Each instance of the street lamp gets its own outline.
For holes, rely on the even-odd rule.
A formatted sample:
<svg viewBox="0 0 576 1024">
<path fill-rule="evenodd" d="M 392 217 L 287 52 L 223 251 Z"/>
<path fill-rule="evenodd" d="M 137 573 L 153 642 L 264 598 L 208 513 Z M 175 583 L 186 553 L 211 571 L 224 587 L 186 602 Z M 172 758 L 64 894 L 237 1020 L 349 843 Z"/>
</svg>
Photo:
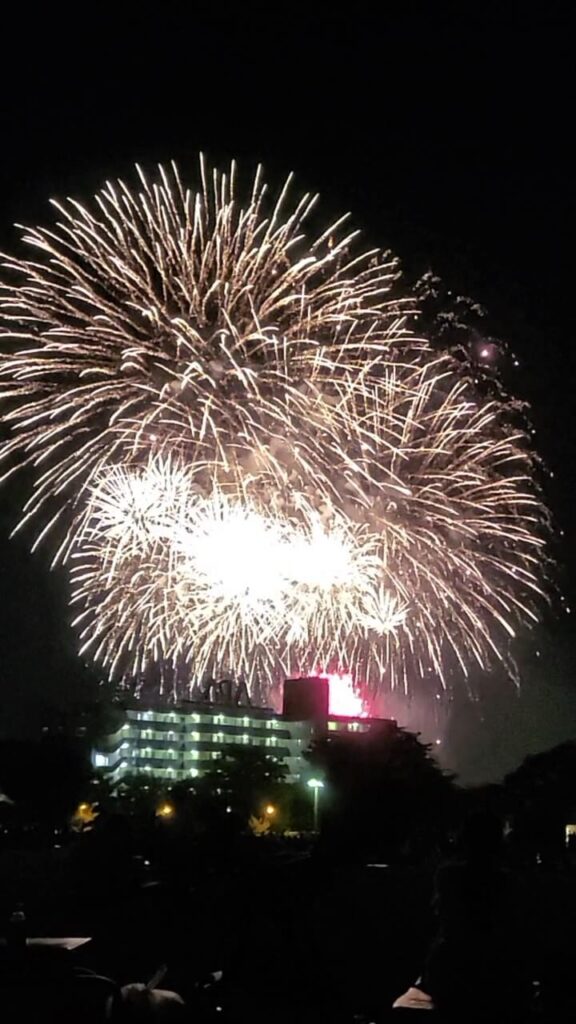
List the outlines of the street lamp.
<svg viewBox="0 0 576 1024">
<path fill-rule="evenodd" d="M 272 816 L 276 813 L 276 809 L 274 805 L 270 804 L 268 804 L 265 808 L 265 814 L 268 816 Z"/>
<path fill-rule="evenodd" d="M 156 810 L 156 816 L 161 818 L 164 820 L 168 820 L 172 818 L 175 812 L 173 805 L 166 801 L 159 806 Z"/>
<path fill-rule="evenodd" d="M 318 832 L 318 814 L 319 794 L 320 790 L 324 788 L 324 783 L 321 779 L 315 778 L 308 779 L 307 785 L 313 790 L 313 802 L 314 824 L 314 831 Z"/>
</svg>

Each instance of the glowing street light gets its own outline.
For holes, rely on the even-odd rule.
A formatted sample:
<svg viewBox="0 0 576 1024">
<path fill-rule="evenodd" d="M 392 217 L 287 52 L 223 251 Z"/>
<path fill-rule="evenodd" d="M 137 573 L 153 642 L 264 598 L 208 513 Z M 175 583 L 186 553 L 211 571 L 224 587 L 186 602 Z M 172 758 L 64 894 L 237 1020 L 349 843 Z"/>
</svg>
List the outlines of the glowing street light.
<svg viewBox="0 0 576 1024">
<path fill-rule="evenodd" d="M 265 808 L 265 814 L 270 817 L 275 815 L 276 811 L 276 807 L 272 804 L 268 804 Z"/>
<path fill-rule="evenodd" d="M 318 814 L 319 794 L 320 790 L 324 788 L 324 783 L 322 780 L 315 778 L 308 779 L 307 785 L 313 790 L 313 801 L 314 823 L 314 831 L 318 832 Z"/>
<path fill-rule="evenodd" d="M 72 824 L 75 829 L 80 830 L 92 826 L 99 814 L 96 803 L 82 802 L 77 807 L 72 817 Z"/>
<path fill-rule="evenodd" d="M 168 820 L 174 816 L 175 810 L 173 805 L 168 802 L 164 802 L 157 808 L 156 812 L 156 816 L 161 818 L 164 820 Z"/>
</svg>

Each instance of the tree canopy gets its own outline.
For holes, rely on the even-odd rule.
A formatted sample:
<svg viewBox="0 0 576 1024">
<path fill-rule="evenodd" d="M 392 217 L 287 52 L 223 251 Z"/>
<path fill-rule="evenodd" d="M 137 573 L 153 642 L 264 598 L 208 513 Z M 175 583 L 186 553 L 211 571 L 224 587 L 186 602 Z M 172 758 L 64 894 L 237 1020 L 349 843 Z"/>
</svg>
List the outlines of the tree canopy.
<svg viewBox="0 0 576 1024">
<path fill-rule="evenodd" d="M 421 742 L 418 736 L 389 722 L 367 732 L 329 734 L 314 743 L 307 755 L 310 765 L 324 774 L 325 786 L 322 795 L 324 843 L 356 855 L 393 859 L 403 856 L 418 856 L 435 848 L 452 808 L 453 787 L 452 778 L 442 771 L 432 756 L 430 746 Z"/>
</svg>

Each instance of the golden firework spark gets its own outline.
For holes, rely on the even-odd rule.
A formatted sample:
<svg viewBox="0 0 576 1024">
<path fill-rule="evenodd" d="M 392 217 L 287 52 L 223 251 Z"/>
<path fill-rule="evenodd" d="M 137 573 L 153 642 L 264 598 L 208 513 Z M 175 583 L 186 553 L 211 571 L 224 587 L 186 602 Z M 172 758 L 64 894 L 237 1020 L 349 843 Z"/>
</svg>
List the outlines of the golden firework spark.
<svg viewBox="0 0 576 1024">
<path fill-rule="evenodd" d="M 304 231 L 315 197 L 292 202 L 287 184 L 269 208 L 260 171 L 245 202 L 237 196 L 234 165 L 226 176 L 201 165 L 202 187 L 187 191 L 174 167 L 132 191 L 122 182 L 107 185 L 88 207 L 67 199 L 53 227 L 24 230 L 24 240 L 36 251 L 30 260 L 5 256 L 0 312 L 4 344 L 0 362 L 0 407 L 11 432 L 0 453 L 11 473 L 15 463 L 34 466 L 36 483 L 22 516 L 58 539 L 54 557 L 70 564 L 83 646 L 116 677 L 138 680 L 149 664 L 188 664 L 190 679 L 228 667 L 252 681 L 320 664 L 354 670 L 370 687 L 405 685 L 431 674 L 443 681 L 506 658 L 517 627 L 536 620 L 542 590 L 547 515 L 534 482 L 534 461 L 525 435 L 504 401 L 483 398 L 452 356 L 436 353 L 410 330 L 411 299 L 397 296 L 397 262 L 375 251 L 355 253 L 355 233 L 345 232 L 343 219 L 309 241 Z"/>
</svg>

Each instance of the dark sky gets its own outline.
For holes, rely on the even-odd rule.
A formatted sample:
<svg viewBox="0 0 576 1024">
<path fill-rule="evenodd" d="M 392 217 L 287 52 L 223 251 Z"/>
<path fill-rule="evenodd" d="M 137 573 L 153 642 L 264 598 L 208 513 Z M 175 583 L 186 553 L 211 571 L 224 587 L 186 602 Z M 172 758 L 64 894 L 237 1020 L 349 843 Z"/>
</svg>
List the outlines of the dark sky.
<svg viewBox="0 0 576 1024">
<path fill-rule="evenodd" d="M 567 596 L 573 590 L 576 537 L 572 511 L 576 433 L 573 405 L 575 376 L 573 296 L 573 165 L 567 153 L 573 136 L 574 17 L 570 3 L 538 5 L 533 13 L 525 3 L 408 3 L 380 6 L 378 17 L 365 14 L 367 5 L 346 5 L 346 15 L 315 16 L 282 5 L 165 3 L 105 6 L 16 5 L 4 16 L 0 105 L 0 245 L 14 245 L 13 222 L 44 220 L 48 196 L 88 196 L 107 176 L 128 175 L 134 160 L 148 165 L 173 158 L 193 170 L 198 149 L 217 160 L 234 156 L 250 168 L 261 160 L 273 180 L 294 169 L 301 185 L 321 192 L 327 216 L 349 209 L 371 242 L 394 248 L 413 274 L 431 265 L 455 288 L 480 300 L 489 310 L 492 330 L 507 340 L 521 362 L 512 386 L 532 403 L 537 445 L 554 475 L 548 493 L 559 527 L 567 532 L 560 553 Z M 46 572 L 47 555 L 28 556 L 29 538 L 12 544 L 5 540 L 16 513 L 13 493 L 0 493 L 0 555 L 2 610 L 0 625 L 0 705 L 13 703 L 10 695 L 60 697 L 78 689 L 73 639 L 63 624 L 67 618 L 64 583 Z M 548 686 L 553 673 L 570 706 L 574 655 L 568 623 L 552 618 L 543 646 L 568 653 L 543 671 Z M 542 715 L 524 705 L 525 728 L 533 744 L 549 742 L 541 733 Z"/>
</svg>

